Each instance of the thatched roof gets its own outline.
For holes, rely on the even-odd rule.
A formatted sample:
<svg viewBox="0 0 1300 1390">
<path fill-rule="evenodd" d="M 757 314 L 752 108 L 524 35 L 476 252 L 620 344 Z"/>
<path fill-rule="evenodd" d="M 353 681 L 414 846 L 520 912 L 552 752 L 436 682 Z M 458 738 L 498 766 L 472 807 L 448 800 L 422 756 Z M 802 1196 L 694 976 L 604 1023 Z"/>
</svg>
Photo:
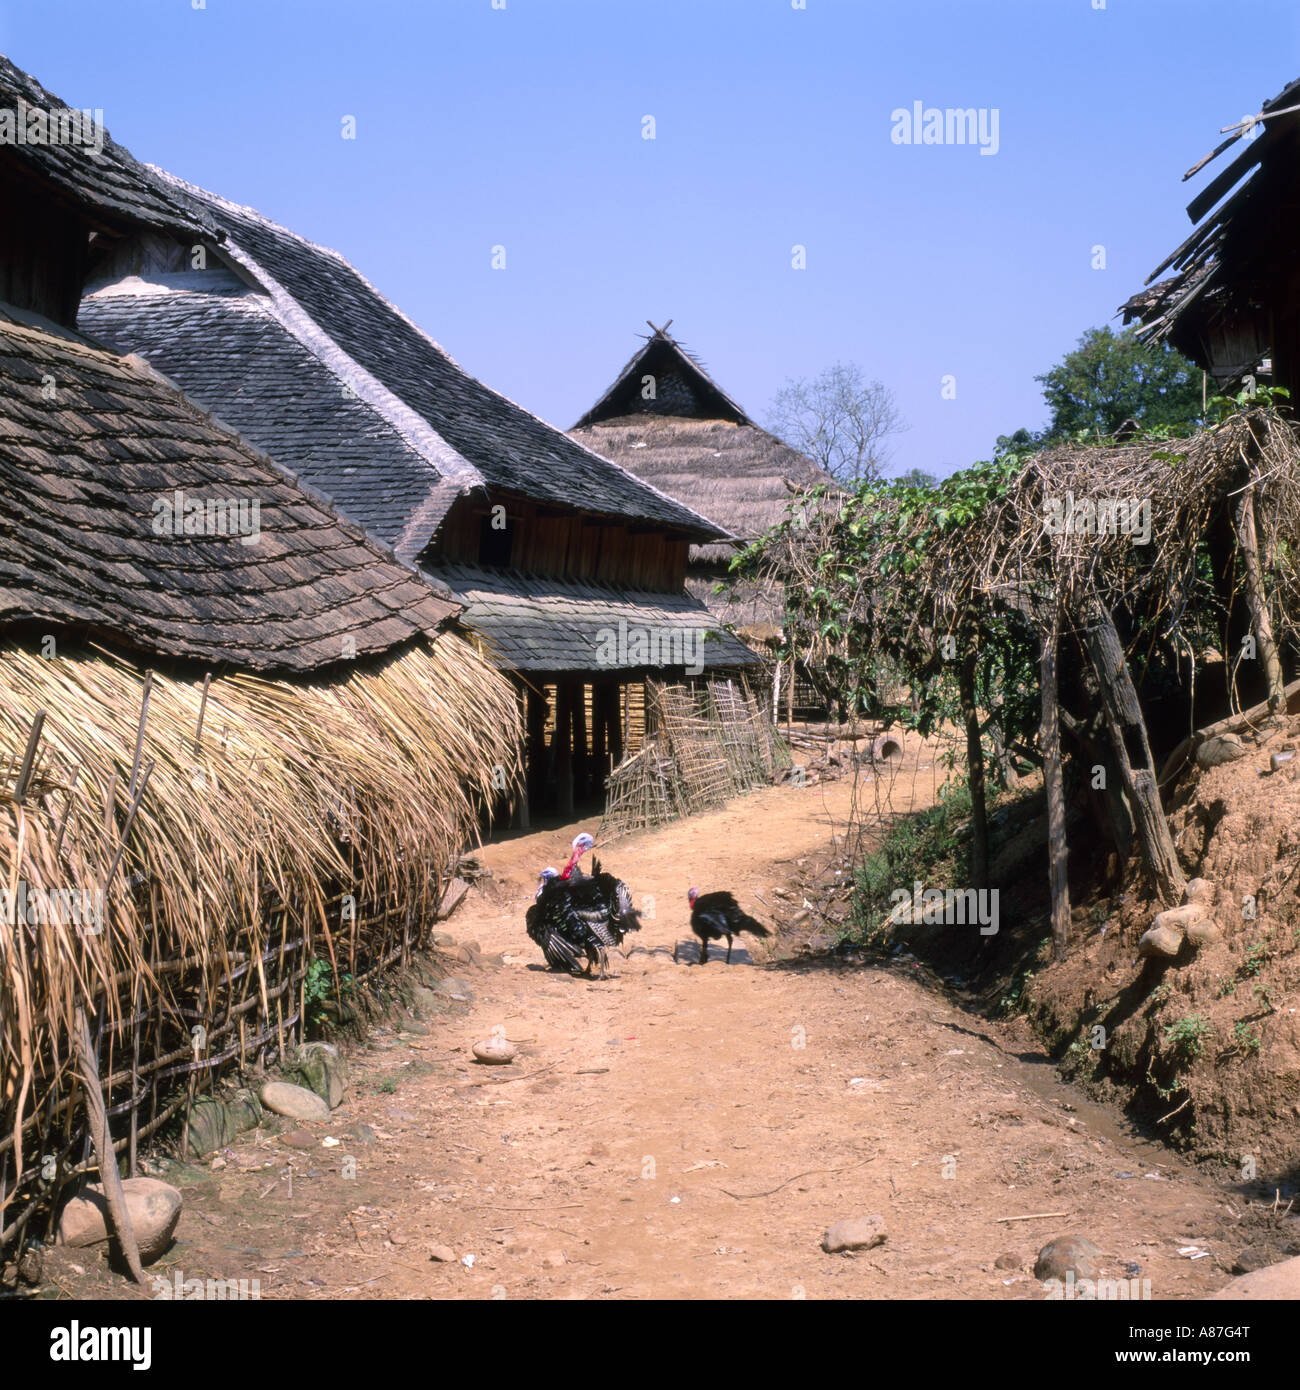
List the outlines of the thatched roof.
<svg viewBox="0 0 1300 1390">
<path fill-rule="evenodd" d="M 439 571 L 465 606 L 464 625 L 481 635 L 486 652 L 501 665 L 513 670 L 556 673 L 627 670 L 663 665 L 692 665 L 696 654 L 705 668 L 745 666 L 758 658 L 731 634 L 719 629 L 702 603 L 690 596 L 629 590 L 583 581 L 563 581 L 511 572 L 502 573 L 465 565 L 445 565 Z M 685 660 L 659 661 L 657 655 L 638 657 L 638 633 L 644 635 L 654 653 L 687 653 Z M 611 637 L 624 631 L 631 639 L 611 648 Z"/>
<path fill-rule="evenodd" d="M 1247 140 L 1244 123 L 1182 176 L 1187 181 L 1236 144 L 1243 144 L 1237 156 L 1188 204 L 1187 213 L 1196 230 L 1149 275 L 1146 287 L 1122 306 L 1125 322 L 1140 321 L 1142 337 L 1168 340 L 1183 353 L 1223 378 L 1248 372 L 1270 350 L 1271 314 L 1280 272 L 1295 272 L 1294 240 L 1287 232 L 1296 209 L 1294 188 L 1300 161 L 1300 78 L 1263 105 L 1253 137 Z"/>
<path fill-rule="evenodd" d="M 597 402 L 572 428 L 570 435 L 597 452 L 615 460 L 656 487 L 705 514 L 741 540 L 750 541 L 781 519 L 791 495 L 785 481 L 804 487 L 831 481 L 815 464 L 754 423 L 710 377 L 702 364 L 664 329 L 656 329 Z M 692 564 L 724 564 L 735 551 L 727 544 L 693 546 Z M 646 377 L 653 378 L 653 396 L 646 397 Z"/>
<path fill-rule="evenodd" d="M 225 235 L 221 253 L 270 299 L 270 311 L 284 328 L 303 339 L 328 368 L 361 374 L 387 395 L 364 396 L 386 413 L 398 405 L 442 446 L 428 461 L 442 476 L 471 486 L 478 484 L 591 514 L 657 524 L 694 540 L 721 538 L 726 532 L 617 465 L 597 455 L 471 376 L 336 252 L 312 242 L 246 208 L 155 169 L 177 198 L 186 198 Z M 237 427 L 251 434 L 270 427 L 277 401 L 259 397 L 227 405 Z M 108 303 L 92 308 L 98 325 L 120 343 L 130 331 L 129 309 Z M 177 379 L 201 399 L 215 386 L 198 357 L 177 362 Z M 145 355 L 178 351 L 165 323 L 156 334 L 146 323 L 131 348 Z M 435 509 L 423 518 L 415 508 L 406 519 L 416 533 L 403 542 L 408 554 L 431 536 L 439 519 Z M 214 318 L 218 351 L 238 352 L 241 343 L 228 312 Z M 335 464 L 325 455 L 313 474 L 319 486 L 337 496 Z M 391 515 L 355 512 L 364 525 L 391 528 Z"/>
<path fill-rule="evenodd" d="M 455 604 L 280 469 L 205 417 L 193 404 L 141 362 L 122 359 L 71 334 L 44 331 L 0 309 L 0 622 L 63 626 L 156 653 L 271 672 L 305 672 L 346 659 L 382 654 L 438 629 L 458 611 Z M 160 531 L 177 492 L 194 504 L 226 500 L 257 506 L 257 537 Z"/>
<path fill-rule="evenodd" d="M 11 169 L 26 172 L 45 197 L 66 198 L 98 225 L 114 228 L 145 226 L 186 236 L 218 236 L 210 219 L 201 210 L 181 200 L 127 151 L 105 134 L 101 153 L 71 143 L 27 142 L 0 143 L 0 159 Z M 43 114 L 18 122 L 25 136 L 50 114 L 68 113 L 68 106 L 0 54 L 0 110 L 24 116 L 24 106 Z"/>
</svg>

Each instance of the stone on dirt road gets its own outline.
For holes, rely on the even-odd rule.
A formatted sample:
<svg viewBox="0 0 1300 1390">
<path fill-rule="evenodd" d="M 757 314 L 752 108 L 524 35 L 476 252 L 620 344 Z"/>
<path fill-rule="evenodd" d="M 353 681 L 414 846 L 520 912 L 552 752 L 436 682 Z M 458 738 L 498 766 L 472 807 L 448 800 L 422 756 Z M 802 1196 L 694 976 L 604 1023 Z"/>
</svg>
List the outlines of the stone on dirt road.
<svg viewBox="0 0 1300 1390">
<path fill-rule="evenodd" d="M 1247 1301 L 1300 1300 L 1300 1257 L 1294 1257 L 1237 1278 L 1216 1293 L 1207 1296 L 1208 1301 Z"/>
<path fill-rule="evenodd" d="M 511 1063 L 517 1055 L 517 1048 L 504 1038 L 495 1037 L 474 1043 L 472 1047 L 473 1056 L 479 1061 L 491 1065 L 501 1065 Z"/>
<path fill-rule="evenodd" d="M 458 1258 L 455 1253 L 449 1246 L 439 1244 L 430 1247 L 429 1257 L 431 1262 L 454 1263 Z"/>
<path fill-rule="evenodd" d="M 1034 1277 L 1040 1280 L 1056 1279 L 1064 1281 L 1071 1270 L 1076 1279 L 1096 1279 L 1099 1273 L 1099 1260 L 1102 1254 L 1098 1247 L 1085 1237 L 1071 1235 L 1054 1238 L 1039 1251 L 1034 1268 Z"/>
<path fill-rule="evenodd" d="M 1161 926 L 1151 927 L 1140 939 L 1138 945 L 1138 954 L 1143 957 L 1172 958 L 1178 955 L 1183 943 L 1183 933 L 1171 926 Z"/>
<path fill-rule="evenodd" d="M 330 1108 L 326 1101 L 314 1092 L 304 1087 L 284 1082 L 268 1082 L 261 1088 L 260 1097 L 263 1105 L 274 1113 L 298 1120 L 324 1120 L 329 1118 Z"/>
<path fill-rule="evenodd" d="M 823 1236 L 822 1249 L 828 1253 L 874 1248 L 884 1243 L 887 1238 L 883 1220 L 879 1215 L 872 1214 L 839 1220 L 829 1227 Z"/>
<path fill-rule="evenodd" d="M 183 1200 L 180 1192 L 168 1184 L 154 1178 L 131 1178 L 122 1181 L 128 1217 L 136 1238 L 142 1264 L 149 1264 L 156 1260 L 168 1249 L 181 1214 Z M 100 1184 L 90 1184 L 68 1203 L 61 1214 L 56 1237 L 58 1243 L 80 1247 L 92 1246 L 109 1240 L 108 1208 L 107 1199 Z"/>
<path fill-rule="evenodd" d="M 1149 929 L 1139 940 L 1139 956 L 1169 957 L 1177 956 L 1182 946 L 1183 940 L 1190 927 L 1205 920 L 1208 914 L 1208 907 L 1201 902 L 1191 902 L 1175 908 L 1167 909 L 1156 914 Z"/>
</svg>

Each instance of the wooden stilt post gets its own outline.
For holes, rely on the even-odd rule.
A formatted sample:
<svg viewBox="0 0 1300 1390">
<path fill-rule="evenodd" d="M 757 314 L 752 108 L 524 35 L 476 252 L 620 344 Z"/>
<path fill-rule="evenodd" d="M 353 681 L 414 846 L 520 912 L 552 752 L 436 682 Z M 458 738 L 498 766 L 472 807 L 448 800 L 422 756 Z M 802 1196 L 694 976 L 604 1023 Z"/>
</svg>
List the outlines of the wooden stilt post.
<svg viewBox="0 0 1300 1390">
<path fill-rule="evenodd" d="M 548 713 L 548 703 L 543 688 L 529 688 L 526 697 L 526 722 L 525 775 L 529 790 L 530 808 L 533 804 L 543 809 L 547 806 L 547 753 L 545 732 Z"/>
<path fill-rule="evenodd" d="M 1052 948 L 1053 960 L 1064 960 L 1067 948 L 1070 908 L 1065 804 L 1060 746 L 1057 666 L 1059 627 L 1059 610 L 1055 610 L 1044 639 L 1040 661 L 1041 717 L 1039 742 L 1042 753 L 1048 816 L 1049 875 L 1050 880 Z"/>
<path fill-rule="evenodd" d="M 624 754 L 623 732 L 620 719 L 620 700 L 622 688 L 613 682 L 606 689 L 606 701 L 605 716 L 607 724 L 607 748 L 610 762 L 615 768 L 622 762 Z"/>
<path fill-rule="evenodd" d="M 581 689 L 571 680 L 559 679 L 557 683 L 557 712 L 553 743 L 555 758 L 558 810 L 561 815 L 572 818 L 575 801 L 573 742 L 575 717 L 574 712 L 575 692 Z"/>
<path fill-rule="evenodd" d="M 1284 677 L 1273 633 L 1270 613 L 1259 561 L 1252 486 L 1239 495 L 1235 509 L 1235 526 L 1238 545 L 1243 561 L 1247 602 L 1259 657 L 1263 666 L 1269 710 L 1273 714 L 1285 711 Z"/>
<path fill-rule="evenodd" d="M 573 710 L 573 753 L 575 800 L 583 801 L 589 796 L 591 788 L 591 772 L 587 723 L 587 686 L 579 680 L 576 686 L 576 695 Z"/>
</svg>

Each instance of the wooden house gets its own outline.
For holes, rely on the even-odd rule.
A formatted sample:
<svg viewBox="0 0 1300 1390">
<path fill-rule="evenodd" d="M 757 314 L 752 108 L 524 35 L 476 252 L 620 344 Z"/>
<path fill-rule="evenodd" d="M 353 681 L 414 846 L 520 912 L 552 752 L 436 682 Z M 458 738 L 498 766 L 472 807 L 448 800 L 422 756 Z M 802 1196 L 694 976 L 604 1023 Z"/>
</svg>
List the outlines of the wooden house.
<svg viewBox="0 0 1300 1390">
<path fill-rule="evenodd" d="M 782 519 L 793 489 L 833 481 L 813 463 L 759 426 L 712 379 L 701 362 L 668 332 L 671 322 L 655 328 L 596 403 L 571 427 L 570 437 L 624 466 L 643 480 L 713 520 L 741 542 L 751 541 Z M 780 637 L 784 604 L 781 594 L 767 586 L 731 579 L 726 571 L 736 551 L 735 542 L 714 540 L 693 543 L 688 560 L 688 590 L 754 646 L 768 646 Z"/>
<path fill-rule="evenodd" d="M 116 1175 L 115 1151 L 135 1175 L 141 1148 L 229 1068 L 286 1058 L 304 1032 L 308 970 L 356 989 L 426 941 L 454 864 L 501 786 L 517 780 L 519 730 L 514 692 L 456 628 L 459 605 L 310 489 L 220 424 L 140 359 L 121 356 L 78 331 L 76 319 L 89 261 L 139 237 L 218 242 L 221 231 L 107 137 L 100 152 L 49 141 L 0 142 L 0 183 L 6 206 L 0 253 L 0 1249 L 37 1232 L 90 1170 Z M 35 110 L 51 125 L 68 110 L 27 75 L 0 59 L 0 128 Z M 100 1091 L 108 1139 L 85 1098 Z"/>
<path fill-rule="evenodd" d="M 1294 403 L 1300 400 L 1300 255 L 1292 232 L 1300 206 L 1300 83 L 1298 79 L 1265 104 L 1253 127 L 1242 122 L 1218 147 L 1183 175 L 1189 180 L 1227 151 L 1236 154 L 1186 207 L 1195 230 L 1148 278 L 1147 287 L 1121 307 L 1126 323 L 1138 321 L 1142 337 L 1167 341 L 1207 371 L 1219 388 L 1235 392 L 1246 377 L 1287 387 Z"/>
<path fill-rule="evenodd" d="M 142 235 L 113 246 L 97 259 L 80 317 L 84 327 L 122 350 L 141 355 L 252 442 L 328 494 L 341 509 L 439 583 L 465 608 L 460 619 L 489 658 L 514 678 L 526 710 L 530 804 L 567 811 L 602 788 L 605 775 L 639 739 L 643 682 L 746 668 L 756 658 L 685 591 L 688 549 L 728 541 L 725 529 L 474 379 L 336 252 L 314 244 L 255 212 L 157 171 L 159 182 L 217 229 L 216 237 Z"/>
</svg>

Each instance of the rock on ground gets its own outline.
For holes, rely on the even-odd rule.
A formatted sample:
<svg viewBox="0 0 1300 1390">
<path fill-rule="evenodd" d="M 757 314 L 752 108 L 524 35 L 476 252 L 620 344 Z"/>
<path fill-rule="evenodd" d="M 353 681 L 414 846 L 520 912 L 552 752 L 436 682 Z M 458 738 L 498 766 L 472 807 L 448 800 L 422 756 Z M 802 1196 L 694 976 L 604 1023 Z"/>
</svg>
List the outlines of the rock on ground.
<svg viewBox="0 0 1300 1390">
<path fill-rule="evenodd" d="M 296 1060 L 295 1073 L 302 1085 L 324 1100 L 332 1111 L 342 1103 L 347 1085 L 347 1064 L 336 1047 L 324 1042 L 309 1042 L 299 1047 Z"/>
<path fill-rule="evenodd" d="M 823 1236 L 822 1247 L 828 1254 L 849 1250 L 869 1249 L 883 1244 L 887 1238 L 882 1216 L 873 1214 L 839 1220 L 831 1225 Z"/>
<path fill-rule="evenodd" d="M 1237 1278 L 1216 1293 L 1207 1296 L 1208 1301 L 1243 1301 L 1300 1300 L 1300 1257 L 1295 1257 Z"/>
<path fill-rule="evenodd" d="M 274 1113 L 298 1120 L 323 1120 L 329 1118 L 330 1108 L 326 1101 L 312 1091 L 300 1086 L 283 1082 L 268 1082 L 261 1089 L 260 1098 L 263 1105 Z"/>
<path fill-rule="evenodd" d="M 1085 1237 L 1070 1235 L 1056 1238 L 1044 1246 L 1038 1254 L 1034 1268 L 1034 1277 L 1039 1280 L 1056 1279 L 1064 1281 L 1068 1272 L 1073 1271 L 1075 1279 L 1096 1279 L 1100 1271 L 1099 1260 L 1103 1254 L 1098 1247 Z"/>
<path fill-rule="evenodd" d="M 169 1248 L 183 1205 L 182 1195 L 177 1189 L 157 1179 L 141 1177 L 123 1180 L 122 1185 L 129 1219 L 136 1238 L 142 1264 L 149 1264 L 156 1260 Z M 67 1204 L 60 1217 L 56 1237 L 58 1243 L 81 1247 L 93 1246 L 109 1239 L 109 1216 L 107 1199 L 101 1184 L 90 1184 Z"/>
</svg>

